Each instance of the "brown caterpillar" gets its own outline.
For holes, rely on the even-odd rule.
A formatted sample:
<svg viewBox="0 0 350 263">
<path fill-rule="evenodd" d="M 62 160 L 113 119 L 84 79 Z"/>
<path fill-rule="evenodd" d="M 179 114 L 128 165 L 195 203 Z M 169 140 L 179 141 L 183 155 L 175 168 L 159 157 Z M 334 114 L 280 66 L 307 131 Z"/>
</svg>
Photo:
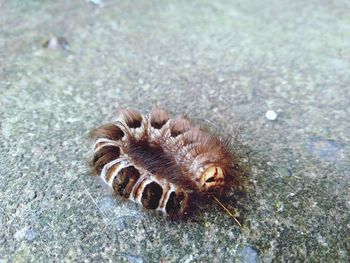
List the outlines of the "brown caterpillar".
<svg viewBox="0 0 350 263">
<path fill-rule="evenodd" d="M 157 107 L 152 109 L 150 115 L 143 115 L 132 109 L 122 109 L 118 111 L 116 120 L 95 129 L 92 134 L 95 141 L 93 158 L 92 162 L 95 172 L 100 175 L 107 184 L 118 194 L 143 206 L 148 209 L 159 210 L 171 217 L 182 217 L 192 211 L 192 203 L 198 198 L 204 198 L 210 195 L 220 195 L 229 189 L 242 186 L 243 180 L 243 172 L 239 165 L 241 160 L 230 149 L 230 141 L 209 133 L 183 115 L 173 118 L 165 111 Z"/>
</svg>

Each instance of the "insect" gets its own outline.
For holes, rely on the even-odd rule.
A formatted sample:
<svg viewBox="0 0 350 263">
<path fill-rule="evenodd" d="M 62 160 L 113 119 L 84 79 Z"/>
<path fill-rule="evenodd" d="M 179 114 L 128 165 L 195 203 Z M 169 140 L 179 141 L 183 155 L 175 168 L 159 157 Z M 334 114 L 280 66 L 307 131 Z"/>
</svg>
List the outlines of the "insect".
<svg viewBox="0 0 350 263">
<path fill-rule="evenodd" d="M 229 190 L 242 187 L 245 179 L 245 173 L 240 165 L 241 161 L 239 156 L 230 149 L 230 140 L 214 134 L 196 124 L 185 116 L 181 115 L 171 118 L 169 113 L 160 108 L 156 107 L 151 110 L 150 115 L 144 115 L 133 109 L 119 109 L 116 118 L 113 122 L 101 126 L 92 131 L 92 136 L 95 141 L 92 164 L 95 171 L 117 194 L 139 204 L 148 209 L 161 211 L 168 216 L 174 218 L 187 216 L 192 213 L 194 203 L 199 199 L 204 199 L 211 195 L 219 202 L 216 196 L 220 196 Z"/>
</svg>

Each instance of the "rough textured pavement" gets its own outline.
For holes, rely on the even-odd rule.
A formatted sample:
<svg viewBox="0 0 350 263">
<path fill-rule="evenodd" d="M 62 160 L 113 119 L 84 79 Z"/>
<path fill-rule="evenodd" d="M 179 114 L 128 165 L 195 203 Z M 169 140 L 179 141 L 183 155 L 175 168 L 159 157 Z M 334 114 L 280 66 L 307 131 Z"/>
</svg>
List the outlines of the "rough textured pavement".
<svg viewBox="0 0 350 263">
<path fill-rule="evenodd" d="M 349 189 L 350 91 L 350 7 L 348 1 L 164 1 L 14 1 L 0 1 L 0 262 L 103 262 L 296 262 L 350 262 L 350 193 Z M 208 204 L 195 219 L 185 222 L 172 222 L 113 196 L 98 178 L 92 176 L 87 164 L 92 152 L 87 133 L 94 127 L 108 121 L 116 107 L 134 107 L 146 112 L 156 103 L 175 113 L 187 112 L 191 117 L 216 123 L 225 134 L 238 137 L 235 146 L 252 166 L 249 190 L 245 198 L 231 192 L 225 203 L 231 210 L 235 209 L 243 225 L 242 230 L 215 204 Z M 69 44 L 46 48 L 42 44 L 54 36 L 64 37 Z M 278 113 L 278 120 L 270 121 L 264 115 L 270 108 Z"/>
</svg>

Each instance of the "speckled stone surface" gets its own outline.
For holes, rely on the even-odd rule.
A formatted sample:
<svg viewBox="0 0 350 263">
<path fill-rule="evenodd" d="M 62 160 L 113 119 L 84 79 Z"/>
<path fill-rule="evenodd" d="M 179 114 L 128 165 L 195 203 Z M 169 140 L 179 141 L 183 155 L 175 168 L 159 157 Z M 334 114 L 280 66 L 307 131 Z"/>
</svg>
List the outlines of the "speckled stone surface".
<svg viewBox="0 0 350 263">
<path fill-rule="evenodd" d="M 350 262 L 350 239 L 349 143 L 350 139 L 350 7 L 348 1 L 186 1 L 24 1 L 0 1 L 0 262 L 262 262 Z M 185 112 L 194 118 L 207 120 L 219 126 L 224 133 L 239 137 L 234 146 L 252 165 L 248 194 L 241 198 L 231 192 L 225 202 L 228 207 L 236 210 L 243 225 L 241 229 L 215 204 L 208 204 L 195 219 L 187 222 L 172 222 L 113 196 L 98 178 L 92 176 L 87 164 L 92 152 L 87 133 L 94 127 L 108 121 L 117 107 L 134 107 L 146 112 L 156 103 L 175 113 Z M 42 45 L 54 36 L 64 37 L 69 43 L 53 49 Z M 266 110 L 274 110 L 278 115 L 276 121 L 265 118 Z"/>
</svg>

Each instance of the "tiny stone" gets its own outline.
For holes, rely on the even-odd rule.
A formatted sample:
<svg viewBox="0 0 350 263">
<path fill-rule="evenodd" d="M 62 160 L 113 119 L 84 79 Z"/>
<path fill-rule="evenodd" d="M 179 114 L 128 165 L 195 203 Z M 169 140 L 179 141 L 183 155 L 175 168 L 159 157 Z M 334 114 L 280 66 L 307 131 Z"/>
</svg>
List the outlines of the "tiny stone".
<svg viewBox="0 0 350 263">
<path fill-rule="evenodd" d="M 127 258 L 130 263 L 142 263 L 144 262 L 142 258 L 135 256 L 127 255 Z"/>
<path fill-rule="evenodd" d="M 31 241 L 35 239 L 38 235 L 38 233 L 32 229 L 28 229 L 25 233 L 24 238 L 28 240 L 29 241 Z"/>
<path fill-rule="evenodd" d="M 123 218 L 117 218 L 114 222 L 114 226 L 116 229 L 116 230 L 120 231 L 124 229 L 126 226 L 125 222 Z"/>
<path fill-rule="evenodd" d="M 268 110 L 265 115 L 268 120 L 276 120 L 277 118 L 277 114 L 276 112 L 272 110 Z"/>
<path fill-rule="evenodd" d="M 68 43 L 67 39 L 63 37 L 59 37 L 53 36 L 53 37 L 46 41 L 43 45 L 43 47 L 50 49 L 57 49 L 61 48 L 62 49 L 67 49 L 69 44 Z"/>
<path fill-rule="evenodd" d="M 256 263 L 260 262 L 259 254 L 257 250 L 253 247 L 249 246 L 245 246 L 241 252 L 241 262 L 248 263 Z"/>
<path fill-rule="evenodd" d="M 220 83 L 224 82 L 225 80 L 226 79 L 222 77 L 218 77 L 217 81 Z"/>
<path fill-rule="evenodd" d="M 88 0 L 86 1 L 96 5 L 100 5 L 100 7 L 103 3 L 103 1 L 101 0 Z"/>
<path fill-rule="evenodd" d="M 24 239 L 22 238 L 24 237 L 26 232 L 28 229 L 28 227 L 24 227 L 20 229 L 14 234 L 14 238 L 18 240 Z"/>
<path fill-rule="evenodd" d="M 277 201 L 275 204 L 276 209 L 278 212 L 282 212 L 284 210 L 284 206 L 283 202 Z"/>
</svg>

